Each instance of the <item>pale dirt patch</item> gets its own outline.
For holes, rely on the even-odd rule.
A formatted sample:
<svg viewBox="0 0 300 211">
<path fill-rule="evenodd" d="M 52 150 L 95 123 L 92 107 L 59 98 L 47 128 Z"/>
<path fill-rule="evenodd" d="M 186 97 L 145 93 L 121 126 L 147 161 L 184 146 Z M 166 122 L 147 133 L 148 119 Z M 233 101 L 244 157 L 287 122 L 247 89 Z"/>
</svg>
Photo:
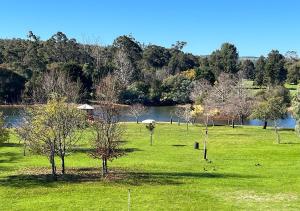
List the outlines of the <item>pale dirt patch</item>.
<svg viewBox="0 0 300 211">
<path fill-rule="evenodd" d="M 275 194 L 265 193 L 257 193 L 253 191 L 246 192 L 238 191 L 236 192 L 231 193 L 233 194 L 227 194 L 227 198 L 231 198 L 229 199 L 234 200 L 245 202 L 264 202 L 262 203 L 271 202 L 290 202 L 298 200 L 299 198 L 296 194 L 292 193 L 279 193 Z"/>
</svg>

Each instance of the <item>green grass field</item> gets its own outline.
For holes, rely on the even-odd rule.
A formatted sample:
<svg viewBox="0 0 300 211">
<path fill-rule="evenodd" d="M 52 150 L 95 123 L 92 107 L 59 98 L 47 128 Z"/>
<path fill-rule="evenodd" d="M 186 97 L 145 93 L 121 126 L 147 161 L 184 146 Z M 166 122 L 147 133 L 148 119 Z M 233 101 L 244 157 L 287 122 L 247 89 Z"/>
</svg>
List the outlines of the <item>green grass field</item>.
<svg viewBox="0 0 300 211">
<path fill-rule="evenodd" d="M 254 82 L 251 80 L 243 80 L 243 83 L 246 88 L 252 91 L 253 94 L 255 94 L 259 91 L 263 89 L 265 89 L 265 87 L 261 87 L 253 85 Z M 290 92 L 291 96 L 295 96 L 297 92 L 297 88 L 298 86 L 297 84 L 293 84 L 285 83 L 284 85 Z"/>
<path fill-rule="evenodd" d="M 200 141 L 201 148 L 205 128 L 198 126 L 191 126 L 187 133 L 185 125 L 158 124 L 154 136 L 154 146 L 149 145 L 149 132 L 140 124 L 126 124 L 127 129 L 124 139 L 124 148 L 128 154 L 108 164 L 112 173 L 103 181 L 100 176 L 100 161 L 90 158 L 87 154 L 89 149 L 85 141 L 66 159 L 67 175 L 59 178 L 57 182 L 52 181 L 50 175 L 50 166 L 46 157 L 31 155 L 23 157 L 22 152 L 22 145 L 18 144 L 16 137 L 12 136 L 10 143 L 3 144 L 0 149 L 0 210 L 128 210 L 128 189 L 131 189 L 131 210 L 267 210 L 300 210 L 300 138 L 291 130 L 281 130 L 282 144 L 276 144 L 273 129 L 264 130 L 260 127 L 238 127 L 234 129 L 224 126 L 217 126 L 209 128 L 208 162 L 202 160 L 202 150 L 193 149 L 194 141 Z M 86 140 L 90 135 L 86 134 Z"/>
</svg>

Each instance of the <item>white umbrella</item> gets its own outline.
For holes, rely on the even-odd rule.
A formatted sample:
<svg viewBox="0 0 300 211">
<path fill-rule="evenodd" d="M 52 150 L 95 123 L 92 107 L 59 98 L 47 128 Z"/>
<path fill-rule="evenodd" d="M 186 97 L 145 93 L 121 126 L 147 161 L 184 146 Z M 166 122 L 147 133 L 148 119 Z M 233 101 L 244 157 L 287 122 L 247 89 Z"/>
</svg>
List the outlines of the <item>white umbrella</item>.
<svg viewBox="0 0 300 211">
<path fill-rule="evenodd" d="M 155 126 L 155 120 L 151 119 L 145 119 L 147 120 L 143 120 L 142 123 L 148 124 L 150 125 L 146 125 L 146 127 L 150 132 L 150 144 L 152 147 L 152 141 L 153 143 L 152 138 Z"/>
<path fill-rule="evenodd" d="M 155 123 L 155 120 L 151 119 L 145 119 L 147 120 L 143 120 L 142 123 L 148 124 L 153 123 L 151 124 Z"/>
<path fill-rule="evenodd" d="M 85 110 L 92 110 L 95 108 L 87 104 L 83 104 L 83 105 L 77 107 L 78 109 Z"/>
</svg>

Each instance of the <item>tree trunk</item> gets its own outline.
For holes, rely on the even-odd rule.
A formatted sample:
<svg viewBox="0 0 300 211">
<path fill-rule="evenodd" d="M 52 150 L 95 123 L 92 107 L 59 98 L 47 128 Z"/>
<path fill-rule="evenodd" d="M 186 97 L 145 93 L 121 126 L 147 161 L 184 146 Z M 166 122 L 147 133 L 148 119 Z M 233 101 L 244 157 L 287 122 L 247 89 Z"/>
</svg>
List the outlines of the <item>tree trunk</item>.
<svg viewBox="0 0 300 211">
<path fill-rule="evenodd" d="M 50 160 L 52 172 L 52 176 L 54 180 L 57 180 L 56 169 L 55 162 L 54 151 L 53 147 L 51 147 Z"/>
<path fill-rule="evenodd" d="M 178 117 L 178 125 L 180 125 L 180 119 Z"/>
<path fill-rule="evenodd" d="M 186 122 L 186 128 L 188 132 L 189 127 L 188 126 L 188 122 Z"/>
<path fill-rule="evenodd" d="M 173 123 L 173 119 L 171 115 L 170 122 L 171 125 Z"/>
<path fill-rule="evenodd" d="M 107 158 L 105 158 L 105 174 L 108 174 L 108 169 L 107 162 Z"/>
<path fill-rule="evenodd" d="M 208 115 L 206 119 L 205 130 L 205 135 L 204 142 L 203 157 L 206 161 L 207 159 L 207 147 L 208 133 Z"/>
<path fill-rule="evenodd" d="M 276 135 L 277 142 L 279 145 L 281 141 L 280 138 L 279 132 L 277 127 L 277 123 L 278 122 L 274 121 L 274 127 Z"/>
<path fill-rule="evenodd" d="M 26 145 L 24 141 L 23 150 L 23 156 L 26 156 Z"/>
<path fill-rule="evenodd" d="M 65 174 L 65 156 L 63 155 L 61 155 L 61 164 L 62 170 L 62 174 Z"/>
<path fill-rule="evenodd" d="M 267 127 L 267 121 L 265 120 L 264 122 L 263 129 L 266 129 Z"/>
<path fill-rule="evenodd" d="M 204 159 L 207 160 L 207 138 L 208 134 L 207 136 L 208 132 L 207 129 L 205 133 L 206 133 L 204 140 L 203 156 Z"/>
<path fill-rule="evenodd" d="M 136 123 L 138 124 L 139 123 L 138 118 L 137 116 L 136 118 Z"/>
<path fill-rule="evenodd" d="M 204 159 L 207 160 L 207 149 L 205 144 L 204 151 Z"/>
<path fill-rule="evenodd" d="M 106 176 L 105 175 L 105 171 L 104 158 L 102 158 L 102 177 Z"/>
<path fill-rule="evenodd" d="M 153 132 L 151 130 L 150 135 L 150 146 L 152 146 L 152 140 L 153 142 L 152 138 Z"/>
<path fill-rule="evenodd" d="M 235 123 L 233 119 L 232 120 L 232 128 L 235 128 Z"/>
<path fill-rule="evenodd" d="M 244 125 L 244 115 L 242 115 L 240 116 L 241 124 L 242 125 Z"/>
</svg>

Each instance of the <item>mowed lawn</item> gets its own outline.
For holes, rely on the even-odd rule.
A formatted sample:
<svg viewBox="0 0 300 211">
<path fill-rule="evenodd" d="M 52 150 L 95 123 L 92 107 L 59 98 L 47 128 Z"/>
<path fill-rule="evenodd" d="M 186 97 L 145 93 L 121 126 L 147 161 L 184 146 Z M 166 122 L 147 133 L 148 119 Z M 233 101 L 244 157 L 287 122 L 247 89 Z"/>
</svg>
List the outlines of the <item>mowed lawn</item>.
<svg viewBox="0 0 300 211">
<path fill-rule="evenodd" d="M 243 83 L 246 88 L 250 90 L 251 90 L 252 95 L 253 94 L 255 94 L 260 91 L 266 89 L 266 87 L 264 86 L 262 87 L 254 85 L 254 81 L 250 80 L 243 80 Z M 286 88 L 290 91 L 290 94 L 292 97 L 296 95 L 297 91 L 298 84 L 297 86 L 297 84 L 293 84 L 285 83 L 284 86 Z"/>
<path fill-rule="evenodd" d="M 10 143 L 3 144 L 0 150 L 0 210 L 128 210 L 128 188 L 131 193 L 131 203 L 130 210 L 238 210 L 242 209 L 251 210 L 300 210 L 300 138 L 291 130 L 281 130 L 282 144 L 276 144 L 274 131 L 270 129 L 264 130 L 260 127 L 238 127 L 234 129 L 227 126 L 217 126 L 209 128 L 208 163 L 202 159 L 202 150 L 193 149 L 195 141 L 200 141 L 200 149 L 204 135 L 204 128 L 199 126 L 190 126 L 188 133 L 184 125 L 158 124 L 155 130 L 153 147 L 149 143 L 149 133 L 143 124 L 127 123 L 123 149 L 128 154 L 108 164 L 112 174 L 103 181 L 100 176 L 100 161 L 92 159 L 88 154 L 89 149 L 86 141 L 90 134 L 85 134 L 85 139 L 75 151 L 67 157 L 66 162 L 68 175 L 55 182 L 49 177 L 50 167 L 47 157 L 32 155 L 22 156 L 22 145 L 18 144 L 16 137 L 12 136 Z"/>
</svg>

